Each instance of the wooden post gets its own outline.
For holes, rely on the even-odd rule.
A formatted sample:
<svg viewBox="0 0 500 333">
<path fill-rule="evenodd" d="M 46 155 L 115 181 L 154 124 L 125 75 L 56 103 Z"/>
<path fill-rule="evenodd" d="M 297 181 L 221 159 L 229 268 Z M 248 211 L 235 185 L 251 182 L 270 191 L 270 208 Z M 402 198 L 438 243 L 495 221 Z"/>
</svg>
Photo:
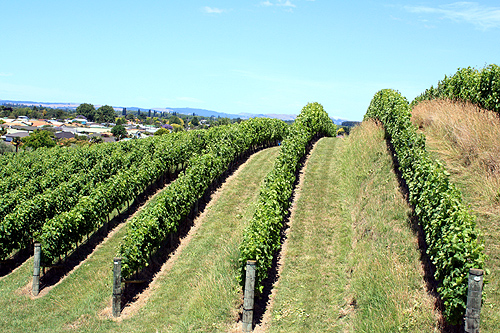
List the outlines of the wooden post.
<svg viewBox="0 0 500 333">
<path fill-rule="evenodd" d="M 121 258 L 114 258 L 113 271 L 113 290 L 112 311 L 113 317 L 119 317 L 121 312 Z"/>
<path fill-rule="evenodd" d="M 41 244 L 39 243 L 35 243 L 34 246 L 34 262 L 33 277 L 33 281 L 32 292 L 34 296 L 38 296 L 39 292 L 40 280 L 40 266 L 41 248 Z"/>
<path fill-rule="evenodd" d="M 484 271 L 480 269 L 470 269 L 469 273 L 468 284 L 467 304 L 466 309 L 465 318 L 465 332 L 470 333 L 479 333 L 480 314 L 482 297 L 482 292 Z"/>
<path fill-rule="evenodd" d="M 252 332 L 253 326 L 253 319 L 254 297 L 255 282 L 256 260 L 247 260 L 246 271 L 245 285 L 244 296 L 243 310 L 242 323 L 242 328 L 243 332 Z"/>
</svg>

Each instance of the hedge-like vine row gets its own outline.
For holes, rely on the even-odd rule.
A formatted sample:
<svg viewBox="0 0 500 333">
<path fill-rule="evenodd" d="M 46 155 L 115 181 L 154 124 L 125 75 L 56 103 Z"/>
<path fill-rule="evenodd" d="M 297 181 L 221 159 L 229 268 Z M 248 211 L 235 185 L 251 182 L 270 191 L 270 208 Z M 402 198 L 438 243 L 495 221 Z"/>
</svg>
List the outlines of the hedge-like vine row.
<svg viewBox="0 0 500 333">
<path fill-rule="evenodd" d="M 0 221 L 0 258 L 4 258 L 15 249 L 22 248 L 28 246 L 32 239 L 34 234 L 46 220 L 51 218 L 58 214 L 68 210 L 76 204 L 82 195 L 87 195 L 91 188 L 101 181 L 103 181 L 114 173 L 109 174 L 109 169 L 104 167 L 109 166 L 109 161 L 105 159 L 99 163 L 89 172 L 82 172 L 71 175 L 69 180 L 52 189 L 48 189 L 30 199 L 28 199 L 19 204 L 8 214 Z M 131 163 L 124 163 L 122 167 L 128 168 Z"/>
<path fill-rule="evenodd" d="M 414 100 L 412 106 L 422 100 L 427 100 L 441 98 L 456 100 L 468 101 L 474 104 L 477 104 L 486 109 L 491 110 L 496 112 L 500 112 L 500 66 L 492 64 L 480 70 L 470 67 L 459 69 L 454 75 L 449 77 L 445 76 L 443 80 L 438 82 L 436 89 L 432 86 Z"/>
<path fill-rule="evenodd" d="M 310 103 L 304 107 L 292 126 L 289 135 L 282 143 L 281 150 L 274 165 L 273 169 L 266 177 L 264 183 L 261 187 L 256 211 L 248 226 L 245 230 L 240 248 L 240 261 L 241 283 L 244 283 L 246 260 L 257 260 L 255 288 L 260 293 L 263 288 L 262 281 L 267 277 L 267 273 L 272 263 L 273 257 L 280 246 L 280 234 L 283 224 L 283 220 L 287 213 L 300 162 L 305 155 L 307 146 L 315 135 L 325 135 L 330 136 L 335 134 L 335 126 L 321 105 L 317 103 Z"/>
<path fill-rule="evenodd" d="M 191 160 L 187 169 L 136 216 L 128 223 L 125 236 L 120 247 L 119 254 L 122 258 L 122 276 L 127 279 L 133 274 L 147 266 L 149 260 L 168 235 L 177 231 L 180 222 L 184 220 L 194 205 L 203 195 L 211 183 L 224 173 L 232 162 L 239 156 L 258 145 L 266 144 L 281 140 L 287 131 L 286 125 L 283 121 L 272 119 L 254 118 L 235 125 L 221 126 L 208 130 L 205 137 L 207 144 L 205 154 L 196 157 Z"/>
<path fill-rule="evenodd" d="M 438 291 L 444 303 L 444 315 L 448 322 L 456 325 L 463 317 L 466 305 L 467 291 L 467 276 L 470 268 L 483 268 L 485 259 L 483 251 L 484 246 L 475 227 L 475 217 L 470 213 L 462 202 L 461 193 L 449 180 L 449 175 L 441 164 L 431 158 L 425 147 L 425 138 L 417 132 L 410 120 L 411 110 L 407 101 L 400 93 L 393 90 L 381 90 L 373 97 L 364 119 L 371 118 L 381 121 L 396 153 L 399 164 L 399 170 L 408 187 L 410 204 L 414 206 L 414 212 L 423 228 L 428 247 L 427 252 L 436 269 L 435 277 L 439 284 Z"/>
<path fill-rule="evenodd" d="M 34 231 L 35 239 L 41 243 L 42 257 L 45 263 L 53 262 L 69 251 L 87 235 L 104 224 L 113 210 L 118 209 L 141 194 L 148 186 L 181 164 L 186 164 L 191 156 L 198 154 L 204 146 L 202 135 L 199 130 L 198 132 L 172 134 L 163 138 L 153 139 L 149 146 L 149 153 L 142 151 L 143 157 L 106 180 L 92 187 L 87 195 L 81 196 L 74 207 L 57 215 L 40 225 L 39 229 Z"/>
<path fill-rule="evenodd" d="M 6 163 L 0 167 L 0 193 L 2 200 L 14 194 L 22 201 L 24 197 L 29 197 L 46 189 L 56 187 L 58 184 L 67 180 L 66 175 L 62 170 L 69 170 L 71 174 L 83 170 L 90 170 L 95 164 L 99 160 L 117 150 L 127 149 L 127 145 L 106 144 L 78 147 L 64 147 L 42 148 L 32 151 L 24 151 L 14 154 L 6 155 Z M 17 191 L 22 191 L 23 195 L 16 195 Z"/>
</svg>

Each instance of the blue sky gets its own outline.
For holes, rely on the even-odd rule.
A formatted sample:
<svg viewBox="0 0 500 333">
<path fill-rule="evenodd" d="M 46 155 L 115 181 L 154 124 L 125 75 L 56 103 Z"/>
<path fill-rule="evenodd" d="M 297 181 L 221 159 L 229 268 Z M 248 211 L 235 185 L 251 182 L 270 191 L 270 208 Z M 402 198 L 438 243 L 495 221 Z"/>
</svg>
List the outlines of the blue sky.
<svg viewBox="0 0 500 333">
<path fill-rule="evenodd" d="M 471 66 L 479 68 L 492 63 L 500 64 L 500 3 L 496 1 L 464 2 L 442 1 L 345 1 L 320 0 L 160 1 L 50 1 L 0 1 L 0 99 L 105 104 L 116 106 L 201 108 L 230 113 L 274 113 L 297 114 L 309 102 L 320 102 L 331 116 L 352 120 L 361 120 L 374 94 L 380 89 L 389 88 L 397 89 L 410 100 L 447 75 L 455 73 L 457 68 Z"/>
</svg>

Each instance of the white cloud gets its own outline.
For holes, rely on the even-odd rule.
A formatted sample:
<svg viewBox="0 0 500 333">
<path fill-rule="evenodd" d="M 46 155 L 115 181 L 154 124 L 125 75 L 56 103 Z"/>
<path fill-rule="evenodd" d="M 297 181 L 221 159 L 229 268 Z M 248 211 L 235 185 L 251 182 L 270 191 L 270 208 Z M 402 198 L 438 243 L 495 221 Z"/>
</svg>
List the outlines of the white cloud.
<svg viewBox="0 0 500 333">
<path fill-rule="evenodd" d="M 277 5 L 275 6 L 288 7 L 288 9 L 296 8 L 296 5 L 294 4 L 289 0 L 278 0 L 274 3 L 268 0 L 260 2 L 260 5 L 263 6 L 267 7 Z M 315 1 L 313 0 L 307 0 L 310 1 Z"/>
<path fill-rule="evenodd" d="M 0 77 L 9 77 L 13 75 L 12 73 L 6 73 L 0 72 Z"/>
<path fill-rule="evenodd" d="M 424 14 L 436 14 L 444 18 L 450 19 L 459 22 L 463 21 L 464 22 L 470 23 L 483 30 L 486 30 L 492 28 L 500 28 L 500 7 L 489 7 L 481 5 L 476 2 L 457 2 L 436 7 L 420 6 L 405 6 L 404 8 L 411 13 Z"/>
<path fill-rule="evenodd" d="M 278 3 L 275 5 L 279 6 L 290 7 L 294 8 L 297 6 L 293 4 L 292 4 L 290 0 L 282 1 L 284 0 L 278 0 Z"/>
<path fill-rule="evenodd" d="M 220 14 L 225 12 L 227 10 L 223 9 L 212 7 L 205 6 L 203 9 L 204 12 L 210 14 Z"/>
</svg>

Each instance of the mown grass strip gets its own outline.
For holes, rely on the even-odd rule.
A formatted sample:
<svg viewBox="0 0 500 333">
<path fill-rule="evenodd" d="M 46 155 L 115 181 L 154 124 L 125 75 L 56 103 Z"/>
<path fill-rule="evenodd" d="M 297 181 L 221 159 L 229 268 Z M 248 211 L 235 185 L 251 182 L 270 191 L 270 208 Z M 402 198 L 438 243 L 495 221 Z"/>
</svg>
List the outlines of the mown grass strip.
<svg viewBox="0 0 500 333">
<path fill-rule="evenodd" d="M 416 236 L 412 232 L 408 217 L 410 210 L 399 191 L 398 184 L 386 146 L 383 131 L 372 123 L 365 123 L 345 140 L 326 138 L 320 140 L 307 163 L 304 182 L 292 214 L 287 249 L 268 328 L 268 332 L 431 332 L 437 329 L 438 317 L 434 310 L 434 299 L 427 294 L 423 277 Z"/>
</svg>

